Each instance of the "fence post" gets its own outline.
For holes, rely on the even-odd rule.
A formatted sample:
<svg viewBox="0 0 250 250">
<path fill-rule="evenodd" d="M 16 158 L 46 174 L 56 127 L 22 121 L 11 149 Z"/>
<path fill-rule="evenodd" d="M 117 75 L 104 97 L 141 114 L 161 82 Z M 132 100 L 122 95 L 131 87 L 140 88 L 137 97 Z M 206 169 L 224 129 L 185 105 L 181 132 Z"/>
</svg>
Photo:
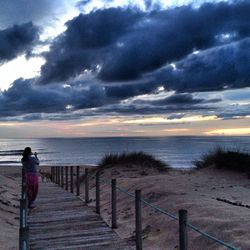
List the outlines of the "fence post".
<svg viewBox="0 0 250 250">
<path fill-rule="evenodd" d="M 74 171 L 73 166 L 71 166 L 70 169 L 70 180 L 71 184 L 70 182 L 71 186 L 71 190 L 70 188 L 71 193 L 74 193 L 73 178 L 73 169 Z"/>
<path fill-rule="evenodd" d="M 22 185 L 21 190 L 20 209 L 20 219 L 19 238 L 19 249 L 22 250 L 28 250 L 29 248 L 29 229 L 27 225 L 27 198 L 28 200 L 27 193 L 27 188 L 25 172 L 24 166 L 22 169 Z"/>
<path fill-rule="evenodd" d="M 58 181 L 58 167 L 56 165 L 55 170 L 55 182 L 57 185 Z"/>
<path fill-rule="evenodd" d="M 19 243 L 19 249 L 22 250 L 27 250 L 31 249 L 29 247 L 29 228 L 27 227 L 23 227 L 25 228 L 20 228 L 19 231 L 20 236 Z"/>
<path fill-rule="evenodd" d="M 63 188 L 64 183 L 64 179 L 63 176 L 64 178 L 63 173 L 63 165 L 61 168 L 61 187 Z"/>
<path fill-rule="evenodd" d="M 88 168 L 86 168 L 85 171 L 85 203 L 88 203 L 89 201 L 89 182 L 88 177 L 89 179 L 88 174 Z"/>
<path fill-rule="evenodd" d="M 65 189 L 68 190 L 68 166 L 66 166 L 65 169 L 66 181 L 66 185 Z"/>
<path fill-rule="evenodd" d="M 112 201 L 112 228 L 117 228 L 117 215 L 116 210 L 117 212 L 117 206 L 116 202 L 117 200 L 116 183 L 116 179 L 112 179 L 111 184 L 111 191 L 112 195 L 111 193 L 112 198 L 111 203 Z"/>
<path fill-rule="evenodd" d="M 187 250 L 188 241 L 187 234 L 187 210 L 179 210 L 179 243 L 180 245 L 179 249 L 182 250 Z"/>
<path fill-rule="evenodd" d="M 96 213 L 100 214 L 100 175 L 98 171 L 96 174 Z"/>
<path fill-rule="evenodd" d="M 51 180 L 53 183 L 53 167 L 51 165 L 50 172 Z"/>
<path fill-rule="evenodd" d="M 58 184 L 60 187 L 61 183 L 61 179 L 60 166 L 58 166 Z"/>
<path fill-rule="evenodd" d="M 80 170 L 78 165 L 76 168 L 77 173 L 76 171 L 76 176 L 77 180 L 76 178 L 77 190 L 77 196 L 81 195 L 80 194 L 80 181 L 79 177 L 80 173 L 79 174 Z"/>
<path fill-rule="evenodd" d="M 56 169 L 56 180 L 57 178 L 56 183 L 58 186 L 59 184 L 59 166 L 57 166 Z"/>
<path fill-rule="evenodd" d="M 53 167 L 53 170 L 54 174 L 52 180 L 55 184 L 55 167 Z"/>
<path fill-rule="evenodd" d="M 141 190 L 136 190 L 135 193 L 135 206 L 136 224 L 136 250 L 142 250 L 142 227 L 141 210 Z"/>
</svg>

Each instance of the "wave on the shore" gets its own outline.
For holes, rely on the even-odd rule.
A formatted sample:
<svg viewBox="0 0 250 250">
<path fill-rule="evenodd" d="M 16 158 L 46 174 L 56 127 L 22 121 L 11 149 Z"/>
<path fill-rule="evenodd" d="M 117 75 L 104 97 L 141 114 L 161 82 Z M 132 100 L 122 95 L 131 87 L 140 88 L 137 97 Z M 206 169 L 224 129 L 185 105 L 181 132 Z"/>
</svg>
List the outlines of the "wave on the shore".
<svg viewBox="0 0 250 250">
<path fill-rule="evenodd" d="M 3 151 L 0 151 L 0 156 L 12 156 L 13 154 L 13 156 L 17 155 L 21 155 L 23 151 L 24 150 L 7 150 Z"/>
<path fill-rule="evenodd" d="M 0 161 L 0 165 L 3 164 L 13 164 L 20 163 L 20 161 Z"/>
</svg>

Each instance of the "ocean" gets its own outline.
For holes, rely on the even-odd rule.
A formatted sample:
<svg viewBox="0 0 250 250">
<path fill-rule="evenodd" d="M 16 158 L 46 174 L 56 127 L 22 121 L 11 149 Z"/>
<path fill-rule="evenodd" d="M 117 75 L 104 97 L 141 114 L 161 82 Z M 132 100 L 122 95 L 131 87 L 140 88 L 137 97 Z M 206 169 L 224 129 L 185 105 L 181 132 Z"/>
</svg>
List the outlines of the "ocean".
<svg viewBox="0 0 250 250">
<path fill-rule="evenodd" d="M 20 161 L 22 152 L 25 147 L 30 146 L 34 152 L 37 152 L 42 165 L 64 165 L 71 164 L 76 165 L 93 164 L 97 164 L 105 154 L 114 153 L 131 152 L 135 151 L 137 152 L 142 151 L 153 155 L 157 158 L 167 163 L 172 167 L 177 168 L 183 168 L 192 167 L 193 160 L 199 160 L 202 155 L 214 149 L 219 146 L 228 149 L 239 150 L 250 153 L 250 136 L 238 137 L 213 137 L 191 136 L 173 136 L 171 137 L 120 137 L 98 138 L 56 138 L 22 139 L 0 139 L 0 165 L 20 165 Z"/>
</svg>

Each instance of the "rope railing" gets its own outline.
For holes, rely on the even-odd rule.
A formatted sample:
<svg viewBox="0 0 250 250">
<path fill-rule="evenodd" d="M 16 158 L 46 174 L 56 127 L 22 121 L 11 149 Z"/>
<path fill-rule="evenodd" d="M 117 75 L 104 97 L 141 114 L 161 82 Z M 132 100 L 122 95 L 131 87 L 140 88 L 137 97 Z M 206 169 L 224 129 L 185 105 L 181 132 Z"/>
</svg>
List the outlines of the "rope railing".
<svg viewBox="0 0 250 250">
<path fill-rule="evenodd" d="M 201 230 L 193 225 L 187 221 L 187 210 L 179 210 L 178 216 L 171 213 L 147 201 L 141 197 L 141 190 L 135 190 L 135 194 L 117 186 L 116 179 L 111 180 L 112 214 L 112 228 L 117 228 L 116 217 L 116 190 L 130 197 L 135 199 L 136 227 L 136 250 L 142 250 L 142 241 L 141 218 L 141 203 L 171 218 L 176 221 L 179 221 L 179 238 L 180 250 L 187 250 L 187 244 L 188 246 L 187 238 L 187 227 L 194 231 L 198 233 L 202 236 L 219 244 L 231 250 L 240 250 L 240 249 L 217 238 Z M 103 178 L 100 180 L 100 173 L 99 175 L 98 171 L 95 175 L 96 181 L 96 212 L 100 214 L 100 181 L 103 183 L 106 185 L 110 186 L 110 180 Z M 63 181 L 64 176 L 60 174 L 59 167 L 51 167 L 52 181 L 53 181 L 60 186 L 64 187 L 64 179 Z M 89 201 L 89 173 L 87 168 L 85 168 L 85 202 L 88 203 Z M 76 178 L 76 186 L 77 191 L 76 195 L 80 196 L 79 167 L 77 165 Z M 74 176 L 73 166 L 69 166 L 71 167 L 70 175 L 71 187 L 74 179 L 73 174 Z M 66 183 L 67 187 L 68 178 L 67 176 Z M 71 192 L 74 193 L 72 187 Z M 90 176 L 94 178 L 94 175 Z"/>
<path fill-rule="evenodd" d="M 29 228 L 27 222 L 27 202 L 28 204 L 27 190 L 26 175 L 25 170 L 26 169 L 22 168 L 22 179 L 21 190 L 20 209 L 20 219 L 19 238 L 19 249 L 22 250 L 29 250 Z"/>
<path fill-rule="evenodd" d="M 203 231 L 199 229 L 190 223 L 188 222 L 185 224 L 191 229 L 199 233 L 206 238 L 207 238 L 216 242 L 232 250 L 239 250 L 239 248 L 234 247 L 234 246 L 223 241 Z M 156 211 L 166 215 L 175 220 L 179 220 L 179 217 L 174 215 L 159 207 L 146 201 L 145 199 L 141 198 L 142 203 L 152 208 Z M 126 194 L 128 196 L 135 198 L 135 195 L 119 187 L 117 187 L 117 191 L 118 190 L 122 193 Z M 103 180 L 103 184 L 104 182 L 107 186 L 108 184 L 107 180 Z"/>
</svg>

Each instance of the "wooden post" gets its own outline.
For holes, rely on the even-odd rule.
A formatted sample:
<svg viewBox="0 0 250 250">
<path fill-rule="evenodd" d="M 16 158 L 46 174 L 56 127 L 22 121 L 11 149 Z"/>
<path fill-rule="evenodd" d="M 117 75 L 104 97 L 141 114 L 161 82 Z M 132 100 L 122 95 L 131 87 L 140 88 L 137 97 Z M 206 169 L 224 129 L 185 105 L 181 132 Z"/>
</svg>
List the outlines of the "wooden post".
<svg viewBox="0 0 250 250">
<path fill-rule="evenodd" d="M 71 190 L 70 188 L 71 193 L 74 193 L 74 185 L 73 181 L 74 177 L 73 179 L 73 174 L 74 170 L 72 165 L 70 168 L 70 180 L 71 184 L 70 182 L 71 186 Z"/>
<path fill-rule="evenodd" d="M 179 243 L 180 245 L 179 249 L 182 250 L 187 250 L 188 241 L 187 234 L 187 210 L 179 210 Z"/>
<path fill-rule="evenodd" d="M 96 213 L 100 214 L 100 175 L 98 171 L 96 174 Z"/>
<path fill-rule="evenodd" d="M 61 184 L 61 180 L 60 167 L 58 165 L 58 183 L 59 187 Z"/>
<path fill-rule="evenodd" d="M 50 167 L 50 171 L 51 181 L 53 181 L 53 175 L 52 171 L 54 170 L 52 170 L 53 168 L 54 167 Z"/>
<path fill-rule="evenodd" d="M 57 185 L 57 165 L 55 168 L 55 182 Z"/>
<path fill-rule="evenodd" d="M 28 250 L 30 249 L 29 244 L 29 227 L 23 227 L 25 228 L 20 228 L 19 231 L 19 249 L 22 250 Z"/>
<path fill-rule="evenodd" d="M 68 190 L 68 183 L 69 185 L 68 180 L 68 166 L 66 166 L 65 169 L 66 181 L 66 185 L 65 189 Z"/>
<path fill-rule="evenodd" d="M 111 203 L 112 201 L 112 228 L 117 228 L 117 206 L 116 202 L 117 200 L 116 183 L 116 179 L 112 179 L 111 184 L 111 189 L 112 195 L 111 193 L 112 198 Z"/>
<path fill-rule="evenodd" d="M 22 250 L 29 250 L 29 229 L 27 226 L 27 188 L 26 181 L 25 170 L 23 167 L 22 172 L 22 185 L 21 190 L 20 209 L 20 219 L 19 238 L 19 249 Z"/>
<path fill-rule="evenodd" d="M 53 182 L 53 167 L 50 168 L 51 181 Z"/>
<path fill-rule="evenodd" d="M 135 206 L 136 224 L 136 250 L 142 250 L 142 227 L 141 210 L 141 190 L 136 190 L 135 193 Z"/>
<path fill-rule="evenodd" d="M 61 186 L 63 189 L 64 185 L 64 168 L 62 165 L 61 170 Z"/>
<path fill-rule="evenodd" d="M 76 171 L 76 173 L 77 177 L 76 175 L 77 180 L 76 178 L 77 190 L 77 196 L 81 195 L 80 194 L 80 178 L 79 180 L 80 176 L 80 172 L 79 174 L 80 170 L 78 165 L 76 168 L 77 173 Z"/>
<path fill-rule="evenodd" d="M 20 228 L 26 227 L 27 225 L 27 199 L 20 199 Z"/>
<path fill-rule="evenodd" d="M 25 169 L 26 168 L 22 167 L 22 179 L 21 194 L 21 199 L 26 199 L 27 197 L 26 198 L 27 194 L 27 189 L 26 176 Z"/>
<path fill-rule="evenodd" d="M 85 203 L 88 203 L 89 201 L 89 182 L 88 177 L 89 179 L 88 174 L 88 168 L 86 168 L 85 171 Z"/>
<path fill-rule="evenodd" d="M 55 175 L 57 175 L 57 179 L 56 184 L 59 184 L 59 167 L 57 165 L 56 170 L 57 174 Z"/>
<path fill-rule="evenodd" d="M 54 176 L 53 177 L 53 181 L 55 184 L 56 180 L 56 167 L 53 167 Z"/>
</svg>

